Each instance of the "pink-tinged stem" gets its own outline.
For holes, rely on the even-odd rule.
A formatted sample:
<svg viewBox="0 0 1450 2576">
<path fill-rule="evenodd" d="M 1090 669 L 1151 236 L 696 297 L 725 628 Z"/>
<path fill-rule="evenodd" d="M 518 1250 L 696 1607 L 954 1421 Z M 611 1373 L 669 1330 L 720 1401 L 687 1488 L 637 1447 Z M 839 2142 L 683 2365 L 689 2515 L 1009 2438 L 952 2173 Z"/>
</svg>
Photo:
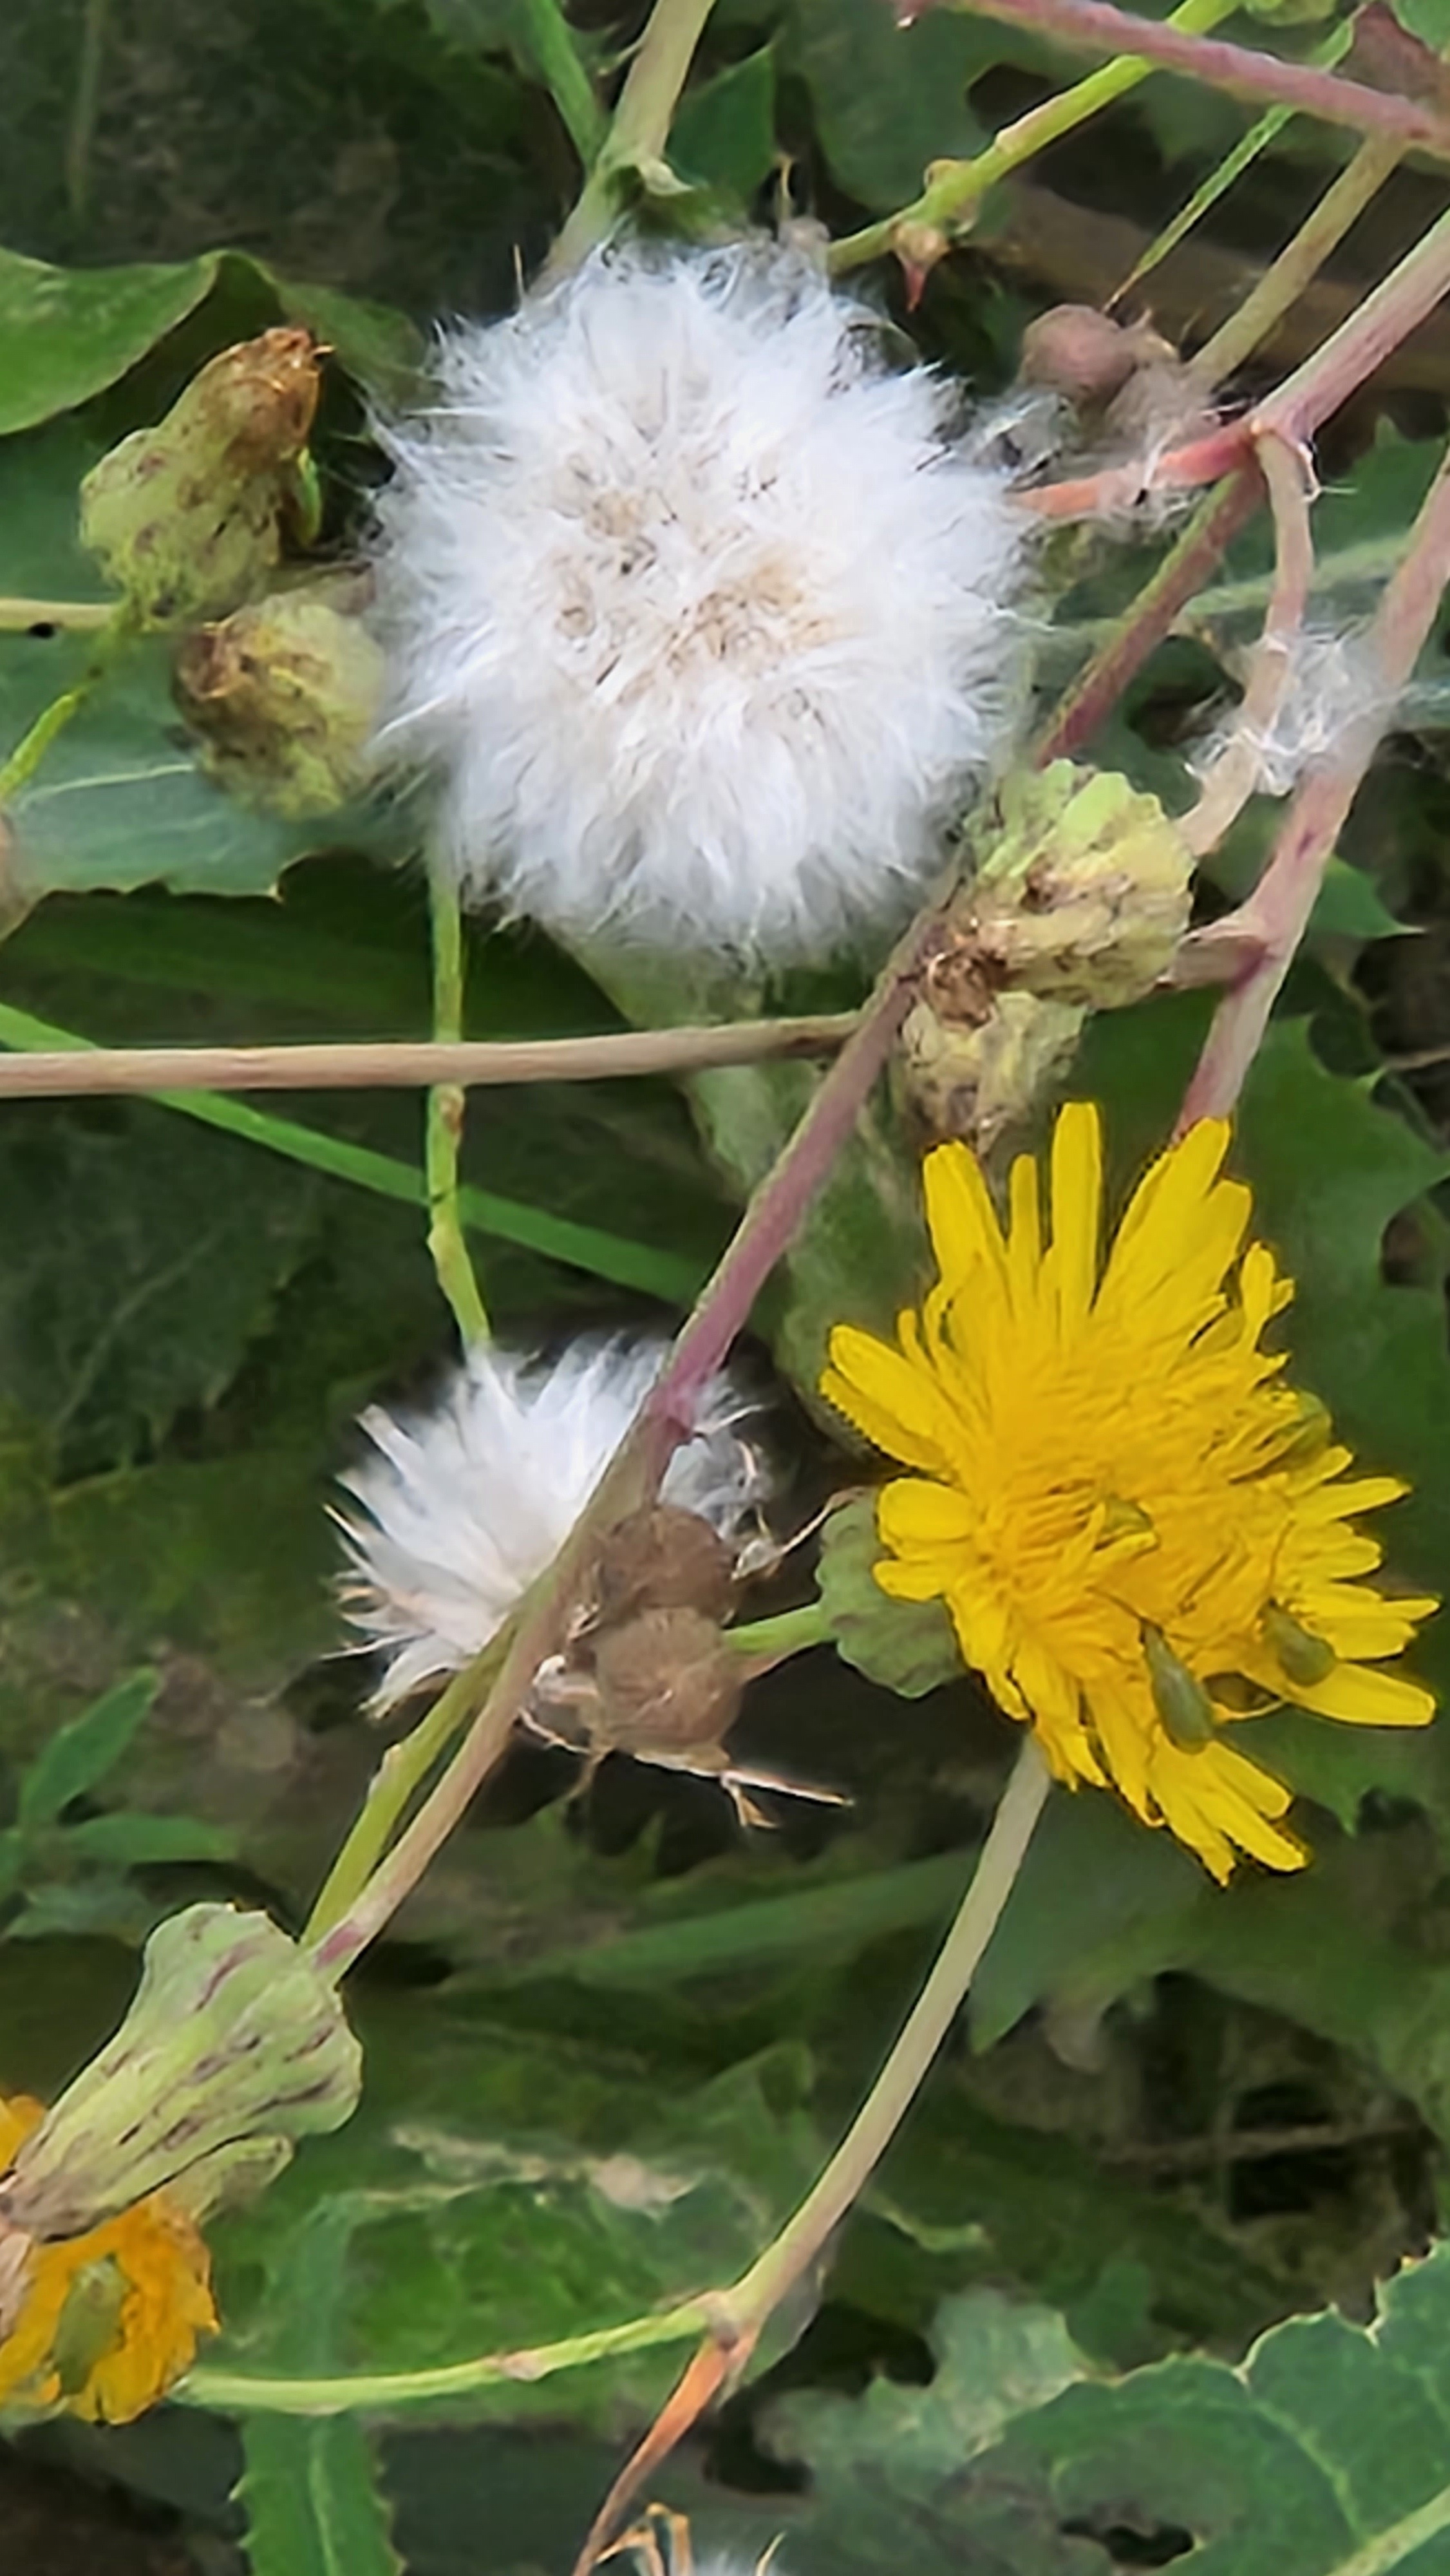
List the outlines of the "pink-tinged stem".
<svg viewBox="0 0 1450 2576">
<path fill-rule="evenodd" d="M 1077 754 L 1092 738 L 1141 666 L 1170 630 L 1183 608 L 1204 584 L 1228 544 L 1253 515 L 1262 494 L 1258 468 L 1249 461 L 1203 500 L 1191 524 L 1062 700 L 1033 754 L 1037 766 Z"/>
<path fill-rule="evenodd" d="M 958 6 L 970 14 L 1027 27 L 1085 53 L 1142 58 L 1252 104 L 1278 104 L 1326 122 L 1450 159 L 1450 123 L 1428 105 L 1305 65 L 1215 38 L 1195 35 L 1109 4 L 1111 0 L 897 0 L 897 22 L 909 25 L 934 5 Z"/>
<path fill-rule="evenodd" d="M 1311 912 L 1329 859 L 1389 715 L 1430 634 L 1450 571 L 1450 458 L 1447 454 L 1413 531 L 1406 555 L 1386 590 L 1370 635 L 1365 706 L 1349 727 L 1337 759 L 1307 775 L 1293 800 L 1259 885 L 1244 906 L 1209 937 L 1238 936 L 1246 962 L 1220 1003 L 1180 1113 L 1178 1133 L 1203 1117 L 1227 1115 L 1234 1107 Z"/>
<path fill-rule="evenodd" d="M 699 1395 L 747 1322 L 757 1295 L 801 1224 L 853 1128 L 916 996 L 919 972 L 937 931 L 935 906 L 921 913 L 885 968 L 865 1011 L 773 1168 L 757 1189 L 730 1245 L 677 1340 L 644 1408 L 549 1571 L 523 1605 L 503 1664 L 454 1760 L 367 1884 L 316 1946 L 319 1963 L 341 1975 L 384 1927 L 420 1878 L 505 1750 L 540 1666 L 562 1646 L 571 1615 L 587 1592 L 600 1547 L 610 1527 L 652 1497 L 674 1450 L 693 1428 Z"/>
<path fill-rule="evenodd" d="M 1447 211 L 1415 247 L 1313 355 L 1255 410 L 1249 426 L 1255 436 L 1272 431 L 1292 444 L 1305 442 L 1429 315 L 1450 289 L 1450 215 Z"/>
</svg>

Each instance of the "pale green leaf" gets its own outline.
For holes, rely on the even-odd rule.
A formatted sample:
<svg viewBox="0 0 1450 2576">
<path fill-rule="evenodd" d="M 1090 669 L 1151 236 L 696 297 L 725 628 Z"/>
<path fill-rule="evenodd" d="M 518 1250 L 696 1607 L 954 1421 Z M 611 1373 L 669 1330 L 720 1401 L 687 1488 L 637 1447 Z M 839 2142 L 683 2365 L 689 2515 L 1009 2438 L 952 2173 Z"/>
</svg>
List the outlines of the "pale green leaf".
<svg viewBox="0 0 1450 2576">
<path fill-rule="evenodd" d="M 119 1683 L 80 1716 L 55 1732 L 22 1776 L 16 1813 L 21 1830 L 28 1833 L 59 1818 L 69 1804 L 101 1782 L 125 1752 L 150 1711 L 157 1689 L 157 1675 L 142 1671 Z"/>
</svg>

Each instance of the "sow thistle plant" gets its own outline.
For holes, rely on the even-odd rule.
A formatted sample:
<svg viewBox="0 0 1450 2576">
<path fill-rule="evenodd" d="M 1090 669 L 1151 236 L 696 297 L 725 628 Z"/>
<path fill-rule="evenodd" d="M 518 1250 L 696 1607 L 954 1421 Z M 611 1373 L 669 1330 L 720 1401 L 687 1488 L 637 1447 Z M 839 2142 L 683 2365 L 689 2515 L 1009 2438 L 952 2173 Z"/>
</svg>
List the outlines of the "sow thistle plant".
<svg viewBox="0 0 1450 2576">
<path fill-rule="evenodd" d="M 1435 1704 L 1406 1658 L 1437 1603 L 1386 1571 L 1371 1521 L 1406 1489 L 1372 1454 L 1362 1470 L 1290 1367 L 1290 1283 L 1253 1227 L 1231 1113 L 1377 733 L 1429 630 L 1450 562 L 1445 486 L 1436 485 L 1371 628 L 1332 658 L 1374 680 L 1310 723 L 1306 440 L 1393 339 L 1383 302 L 1246 420 L 1227 420 L 1156 335 L 1059 315 L 1023 377 L 1080 415 L 1066 454 L 1019 458 L 840 281 L 868 256 L 894 248 L 918 286 L 974 203 L 972 165 L 938 165 L 920 204 L 853 243 L 669 238 L 666 140 L 684 66 L 674 0 L 661 0 L 552 267 L 505 320 L 441 333 L 428 398 L 375 424 L 390 470 L 355 564 L 320 562 L 310 437 L 322 353 L 293 328 L 212 359 L 161 425 L 126 442 L 86 482 L 82 526 L 122 592 L 108 649 L 142 626 L 176 635 L 176 693 L 222 789 L 290 813 L 338 808 L 385 780 L 428 842 L 436 1039 L 462 1036 L 462 905 L 527 922 L 595 956 L 692 963 L 763 993 L 795 966 L 867 965 L 878 979 L 819 1081 L 683 1330 L 494 1340 L 459 1215 L 459 1060 L 426 1061 L 428 1243 L 463 1346 L 431 1403 L 369 1408 L 340 1476 L 339 1626 L 371 1660 L 371 1712 L 396 1730 L 308 1921 L 294 1940 L 260 1911 L 203 1904 L 161 1923 L 123 2026 L 52 2107 L 0 2101 L 0 2407 L 125 2421 L 187 2377 L 216 2325 L 204 2222 L 274 2179 L 300 2139 L 348 2120 L 363 2076 L 338 1984 L 402 1905 L 521 1729 L 599 1761 L 612 1751 L 715 1781 L 753 1829 L 787 1796 L 837 1794 L 738 1759 L 729 1741 L 748 1682 L 802 1646 L 828 1643 L 884 1672 L 922 1604 L 944 1605 L 958 1676 L 975 1675 L 1024 1743 L 955 1926 L 860 2115 L 790 2220 L 744 2274 L 642 2319 L 476 2363 L 476 2386 L 695 2340 L 696 2356 L 584 2547 L 593 2559 L 642 2478 L 749 2357 L 863 2190 L 953 2022 L 1018 1871 L 1049 1786 L 1101 1791 L 1193 1852 L 1211 1879 L 1309 1864 L 1288 1784 L 1253 1753 L 1252 1720 L 1286 1706 L 1353 1728 L 1422 1728 Z M 1137 507 L 1223 475 L 1268 486 L 1279 560 L 1241 715 L 1186 816 L 1076 756 L 1165 623 L 1166 574 L 1034 746 L 1025 737 L 1032 626 L 1045 618 L 1054 518 L 1131 528 Z M 758 1294 L 845 1159 L 881 1076 L 894 1106 L 871 1140 L 923 1204 L 935 1273 L 909 1286 L 891 1339 L 849 1261 L 835 1260 L 821 1362 L 797 1392 L 896 1471 L 871 1483 L 871 1596 L 842 1616 L 832 1571 L 860 1497 L 827 1513 L 819 1600 L 752 1619 L 747 1587 L 791 1559 L 784 1421 L 730 1358 Z M 1090 1019 L 1197 981 L 1226 988 L 1179 1124 L 1109 1213 L 1100 1107 L 1063 1094 Z M 1293 792 L 1283 838 L 1240 913 L 1193 922 L 1195 867 L 1252 792 Z M 1399 329 L 1427 309 L 1424 263 L 1386 291 Z M 1222 494 L 1171 560 L 1201 581 Z M 67 717 L 51 713 L 7 765 L 13 793 Z M 1158 406 L 1123 399 L 1151 368 Z"/>
</svg>

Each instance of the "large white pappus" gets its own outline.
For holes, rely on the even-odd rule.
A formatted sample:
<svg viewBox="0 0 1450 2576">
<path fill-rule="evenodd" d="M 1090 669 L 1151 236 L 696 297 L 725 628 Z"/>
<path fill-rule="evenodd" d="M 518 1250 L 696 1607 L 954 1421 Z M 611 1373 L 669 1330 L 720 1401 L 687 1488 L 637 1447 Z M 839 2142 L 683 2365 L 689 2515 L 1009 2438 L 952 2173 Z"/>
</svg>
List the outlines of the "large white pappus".
<svg viewBox="0 0 1450 2576">
<path fill-rule="evenodd" d="M 554 1557 L 659 1375 L 668 1346 L 660 1339 L 588 1336 L 549 1362 L 479 1344 L 451 1375 L 432 1410 L 404 1416 L 373 1407 L 360 1424 L 374 1453 L 340 1479 L 354 1506 L 337 1513 L 349 1556 L 340 1588 L 346 1615 L 364 1644 L 380 1651 L 384 1665 L 371 1705 L 384 1714 L 423 1684 L 464 1668 L 490 1639 Z M 663 1499 L 706 1519 L 727 1542 L 741 1534 L 772 1490 L 770 1467 L 744 1429 L 759 1409 L 723 1371 L 706 1387 L 694 1435 L 673 1453 L 662 1487 Z"/>
<path fill-rule="evenodd" d="M 942 830 L 1001 747 L 1015 709 L 1012 601 L 1021 587 L 1028 529 L 1001 468 L 970 460 L 955 441 L 957 393 L 931 369 L 887 365 L 882 325 L 794 252 L 750 242 L 721 250 L 610 250 L 502 323 L 454 327 L 441 337 L 435 407 L 384 432 L 396 471 L 378 506 L 377 579 L 393 681 L 384 748 L 440 779 L 442 849 L 468 900 L 491 901 L 569 938 L 699 949 L 772 964 L 820 957 L 882 929 L 908 908 L 937 863 Z"/>
</svg>

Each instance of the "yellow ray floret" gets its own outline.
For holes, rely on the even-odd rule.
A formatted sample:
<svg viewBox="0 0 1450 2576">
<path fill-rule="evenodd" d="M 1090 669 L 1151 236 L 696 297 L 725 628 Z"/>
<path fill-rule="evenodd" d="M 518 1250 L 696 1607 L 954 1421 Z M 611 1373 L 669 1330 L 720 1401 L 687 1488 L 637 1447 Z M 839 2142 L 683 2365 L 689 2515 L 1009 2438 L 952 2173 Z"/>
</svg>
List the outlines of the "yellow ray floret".
<svg viewBox="0 0 1450 2576">
<path fill-rule="evenodd" d="M 92 2421 L 131 2421 L 157 2402 L 191 2365 L 200 2335 L 216 2331 L 206 2245 L 184 2210 L 159 2192 L 78 2237 L 40 2244 L 12 2238 L 0 2250 L 0 2264 L 18 2256 L 13 2280 L 6 2280 L 8 2329 L 0 2332 L 0 2409 L 67 2410 Z M 0 2171 L 44 2115 L 41 2103 L 21 2096 L 0 2099 Z"/>
<path fill-rule="evenodd" d="M 911 1473 L 884 1486 L 878 1504 L 881 1588 L 902 1600 L 944 1599 L 963 1654 L 1010 1716 L 1033 1726 L 1051 1769 L 1066 1784 L 1114 1785 L 1144 1822 L 1166 1826 L 1224 1880 L 1241 1851 L 1278 1870 L 1300 1867 L 1307 1854 L 1284 1823 L 1290 1792 L 1226 1739 L 1236 1719 L 1285 1701 L 1350 1724 L 1423 1725 L 1435 1714 L 1430 1692 L 1388 1665 L 1438 1603 L 1379 1591 L 1366 1581 L 1381 1553 L 1357 1522 L 1404 1490 L 1390 1477 L 1350 1478 L 1350 1451 L 1332 1443 L 1324 1408 L 1284 1383 L 1282 1358 L 1260 1347 L 1265 1328 L 1293 1295 L 1265 1246 L 1246 1240 L 1251 1194 L 1223 1176 L 1227 1123 L 1200 1122 L 1146 1172 L 1105 1252 L 1100 1120 L 1092 1104 L 1070 1104 L 1059 1114 L 1051 1147 L 1046 1227 L 1036 1162 L 1022 1156 L 1011 1171 L 1005 1232 L 976 1159 L 960 1144 L 938 1147 L 924 1164 L 926 1209 L 939 1275 L 920 1312 L 900 1316 L 896 1347 L 847 1325 L 832 1333 L 822 1392 L 853 1425 Z"/>
</svg>

